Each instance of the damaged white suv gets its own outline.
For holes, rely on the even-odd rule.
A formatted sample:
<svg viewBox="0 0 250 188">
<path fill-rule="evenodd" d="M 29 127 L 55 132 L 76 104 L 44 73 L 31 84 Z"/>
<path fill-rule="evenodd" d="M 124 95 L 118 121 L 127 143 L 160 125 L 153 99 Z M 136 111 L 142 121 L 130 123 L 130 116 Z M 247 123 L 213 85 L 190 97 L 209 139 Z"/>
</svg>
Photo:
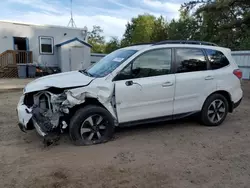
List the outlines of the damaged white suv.
<svg viewBox="0 0 250 188">
<path fill-rule="evenodd" d="M 57 74 L 43 77 L 31 82 L 25 87 L 17 107 L 20 128 L 24 131 L 35 128 L 40 135 L 46 138 L 54 135 L 58 135 L 68 129 L 71 138 L 76 145 L 87 145 L 100 143 L 108 141 L 113 135 L 116 126 L 150 123 L 181 118 L 195 113 L 199 114 L 202 123 L 209 126 L 216 126 L 221 124 L 226 117 L 228 112 L 232 112 L 240 104 L 243 94 L 241 87 L 241 81 L 242 73 L 231 56 L 231 50 L 211 43 L 194 41 L 165 41 L 153 44 L 136 45 L 117 50 L 105 57 L 88 69 Z"/>
</svg>

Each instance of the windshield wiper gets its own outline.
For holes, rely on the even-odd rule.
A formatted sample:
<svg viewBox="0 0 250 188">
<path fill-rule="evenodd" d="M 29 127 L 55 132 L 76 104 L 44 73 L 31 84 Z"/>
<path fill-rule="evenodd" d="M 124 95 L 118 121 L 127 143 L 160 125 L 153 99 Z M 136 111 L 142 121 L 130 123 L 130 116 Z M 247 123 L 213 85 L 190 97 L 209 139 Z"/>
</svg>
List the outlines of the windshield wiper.
<svg viewBox="0 0 250 188">
<path fill-rule="evenodd" d="M 86 68 L 85 70 L 80 70 L 78 71 L 90 77 L 92 77 L 94 76 L 87 71 L 86 72 Z"/>
</svg>

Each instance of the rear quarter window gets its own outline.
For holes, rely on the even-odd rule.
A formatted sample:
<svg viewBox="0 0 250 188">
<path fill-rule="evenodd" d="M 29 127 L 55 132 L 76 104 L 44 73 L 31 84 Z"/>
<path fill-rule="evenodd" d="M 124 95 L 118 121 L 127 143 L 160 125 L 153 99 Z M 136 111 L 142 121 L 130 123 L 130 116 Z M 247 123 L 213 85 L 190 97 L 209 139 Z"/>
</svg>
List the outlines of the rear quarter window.
<svg viewBox="0 0 250 188">
<path fill-rule="evenodd" d="M 226 56 L 221 52 L 216 50 L 206 49 L 206 53 L 210 62 L 211 69 L 214 70 L 222 68 L 230 64 L 229 63 L 229 62 Z"/>
</svg>

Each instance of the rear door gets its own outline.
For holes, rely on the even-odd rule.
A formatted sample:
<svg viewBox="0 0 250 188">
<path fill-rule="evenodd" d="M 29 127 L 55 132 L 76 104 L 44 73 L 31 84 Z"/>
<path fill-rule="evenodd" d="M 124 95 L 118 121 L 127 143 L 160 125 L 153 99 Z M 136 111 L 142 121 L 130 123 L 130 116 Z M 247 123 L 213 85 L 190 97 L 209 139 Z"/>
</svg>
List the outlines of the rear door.
<svg viewBox="0 0 250 188">
<path fill-rule="evenodd" d="M 171 116 L 173 112 L 173 104 L 175 84 L 175 76 L 172 72 L 172 49 L 156 49 L 146 52 L 138 57 L 120 72 L 117 76 L 118 80 L 115 81 L 115 92 L 117 108 L 118 117 L 119 123 L 130 122 L 132 121 L 143 120 L 160 117 Z"/>
<path fill-rule="evenodd" d="M 229 92 L 231 96 L 231 100 L 235 102 L 237 102 L 242 98 L 242 94 L 241 83 L 238 77 L 234 75 L 234 71 L 238 69 L 238 67 L 236 63 L 234 63 L 234 58 L 233 60 L 231 56 L 231 52 L 229 49 L 222 52 L 222 51 L 208 49 L 207 48 L 206 53 L 210 62 L 210 66 L 213 71 L 214 75 L 215 80 L 216 78 L 217 84 L 217 90 L 223 90 Z M 230 64 L 231 61 L 231 66 Z"/>
<path fill-rule="evenodd" d="M 203 49 L 189 48 L 175 48 L 175 65 L 176 85 L 174 103 L 174 114 L 180 114 L 198 111 L 201 110 L 203 104 L 208 95 L 216 90 L 216 82 L 213 71 L 209 70 L 209 66 L 208 61 Z"/>
</svg>

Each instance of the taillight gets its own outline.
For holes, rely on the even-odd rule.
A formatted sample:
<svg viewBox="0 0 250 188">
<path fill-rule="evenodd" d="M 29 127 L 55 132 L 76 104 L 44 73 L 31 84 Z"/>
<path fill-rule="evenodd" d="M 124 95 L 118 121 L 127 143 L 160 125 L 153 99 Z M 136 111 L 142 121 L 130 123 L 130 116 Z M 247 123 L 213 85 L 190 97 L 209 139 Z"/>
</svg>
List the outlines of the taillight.
<svg viewBox="0 0 250 188">
<path fill-rule="evenodd" d="M 239 69 L 237 69 L 233 71 L 233 74 L 240 79 L 242 78 L 242 71 Z"/>
</svg>

